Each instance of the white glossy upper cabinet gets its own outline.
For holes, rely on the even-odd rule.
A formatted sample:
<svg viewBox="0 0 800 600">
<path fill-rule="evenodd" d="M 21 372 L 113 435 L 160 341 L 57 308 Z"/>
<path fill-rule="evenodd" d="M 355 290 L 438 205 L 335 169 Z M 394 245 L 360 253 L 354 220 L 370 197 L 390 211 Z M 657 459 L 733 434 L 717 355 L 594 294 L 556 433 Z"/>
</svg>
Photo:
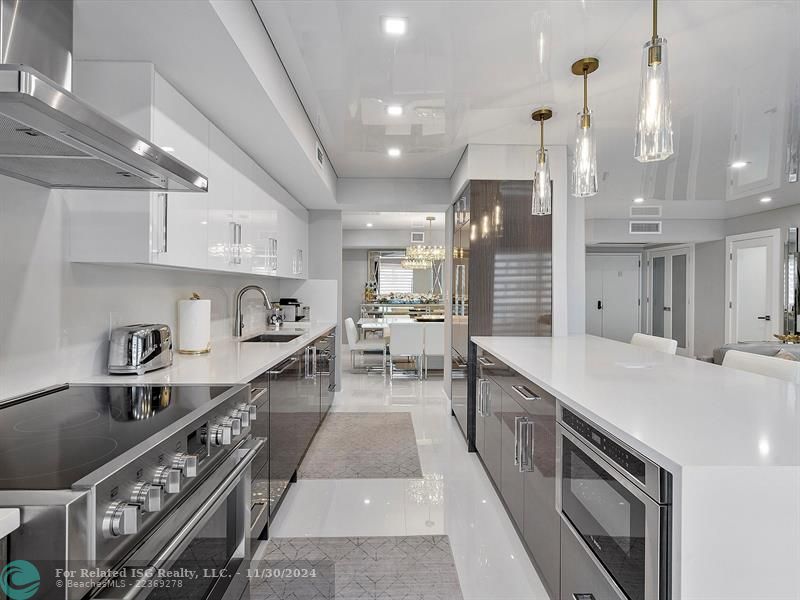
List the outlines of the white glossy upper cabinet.
<svg viewBox="0 0 800 600">
<path fill-rule="evenodd" d="M 307 211 L 299 206 L 292 210 L 281 204 L 278 215 L 279 233 L 279 247 L 278 274 L 282 277 L 297 279 L 307 279 L 308 246 L 308 218 Z"/>
<path fill-rule="evenodd" d="M 154 78 L 153 126 L 152 140 L 160 147 L 207 176 L 209 169 L 209 121 L 156 72 Z M 207 266 L 207 240 L 208 202 L 207 193 L 171 192 L 156 194 L 156 210 L 164 211 L 156 216 L 156 222 L 166 229 L 166 240 L 161 239 L 162 246 L 156 257 L 158 264 L 202 268 Z"/>
<path fill-rule="evenodd" d="M 251 199 L 249 227 L 247 234 L 248 243 L 251 254 L 251 269 L 253 273 L 278 276 L 278 258 L 280 251 L 278 231 L 278 208 L 279 204 L 269 193 L 271 179 L 253 160 L 248 158 L 253 187 L 253 195 Z"/>
<path fill-rule="evenodd" d="M 125 192 L 76 190 L 65 193 L 69 214 L 71 260 L 81 262 L 114 262 L 145 263 L 196 268 L 207 268 L 206 247 L 207 197 L 202 193 Z M 123 63 L 99 61 L 76 61 L 73 68 L 75 93 L 100 110 L 160 146 L 171 148 L 176 157 L 207 175 L 209 165 L 208 146 L 209 124 L 207 119 L 158 74 L 150 63 Z"/>
<path fill-rule="evenodd" d="M 234 162 L 236 154 L 236 148 L 232 141 L 211 123 L 209 129 L 209 155 L 210 161 L 208 173 L 209 185 L 207 194 L 208 210 L 207 237 L 207 252 L 208 268 L 218 270 L 236 270 L 232 254 L 234 235 Z"/>
</svg>

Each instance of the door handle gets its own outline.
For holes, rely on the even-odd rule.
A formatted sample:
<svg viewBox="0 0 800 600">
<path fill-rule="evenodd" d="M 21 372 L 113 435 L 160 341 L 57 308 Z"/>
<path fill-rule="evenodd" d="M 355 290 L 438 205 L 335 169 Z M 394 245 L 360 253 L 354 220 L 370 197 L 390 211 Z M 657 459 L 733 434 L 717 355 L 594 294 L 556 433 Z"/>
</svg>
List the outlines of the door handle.
<svg viewBox="0 0 800 600">
<path fill-rule="evenodd" d="M 668 307 L 666 306 L 662 309 L 667 312 L 671 312 L 671 307 Z"/>
<path fill-rule="evenodd" d="M 270 371 L 270 375 L 279 375 L 283 374 L 286 370 L 300 359 L 296 357 L 291 357 L 283 364 L 281 370 L 276 370 Z"/>
<path fill-rule="evenodd" d="M 520 463 L 520 425 L 525 417 L 521 416 L 515 416 L 514 421 L 515 430 L 514 433 L 514 465 L 519 467 Z"/>
<path fill-rule="evenodd" d="M 599 300 L 597 302 L 597 308 L 598 310 L 602 310 L 602 302 L 603 301 Z"/>
<path fill-rule="evenodd" d="M 771 321 L 771 316 L 769 315 L 765 315 L 763 316 L 759 316 L 756 318 L 760 320 Z"/>
<path fill-rule="evenodd" d="M 534 422 L 525 416 L 521 426 L 522 437 L 523 439 L 521 446 L 523 451 L 521 458 L 519 470 L 523 473 L 533 471 L 534 437 Z"/>
<path fill-rule="evenodd" d="M 541 397 L 532 392 L 526 386 L 522 385 L 516 385 L 511 387 L 519 396 L 526 400 L 530 401 L 534 401 L 541 400 Z"/>
</svg>

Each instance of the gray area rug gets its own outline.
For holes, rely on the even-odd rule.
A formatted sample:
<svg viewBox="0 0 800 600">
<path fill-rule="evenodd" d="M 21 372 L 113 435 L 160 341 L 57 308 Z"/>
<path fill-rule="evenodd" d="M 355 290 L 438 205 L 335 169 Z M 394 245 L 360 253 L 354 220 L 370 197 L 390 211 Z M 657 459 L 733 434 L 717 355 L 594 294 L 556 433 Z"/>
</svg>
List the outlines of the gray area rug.
<svg viewBox="0 0 800 600">
<path fill-rule="evenodd" d="M 393 478 L 422 478 L 422 473 L 414 430 L 410 413 L 397 413 L 329 413 L 299 469 L 298 477 L 308 479 Z"/>
<path fill-rule="evenodd" d="M 357 599 L 456 600 L 463 600 L 448 536 L 405 536 L 401 537 L 334 538 L 280 538 L 269 540 L 265 559 L 252 564 L 252 570 L 260 576 L 251 576 L 250 600 L 305 600 L 318 599 L 353 600 Z M 284 576 L 273 576 L 277 571 Z"/>
</svg>

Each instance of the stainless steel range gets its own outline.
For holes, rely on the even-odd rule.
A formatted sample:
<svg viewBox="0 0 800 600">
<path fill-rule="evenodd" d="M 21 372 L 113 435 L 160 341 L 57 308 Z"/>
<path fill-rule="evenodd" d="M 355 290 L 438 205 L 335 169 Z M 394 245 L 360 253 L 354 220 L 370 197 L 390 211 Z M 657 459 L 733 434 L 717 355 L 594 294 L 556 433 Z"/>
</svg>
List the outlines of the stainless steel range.
<svg viewBox="0 0 800 600">
<path fill-rule="evenodd" d="M 36 598 L 137 597 L 168 592 L 157 584 L 158 570 L 181 566 L 191 569 L 211 569 L 196 580 L 181 581 L 182 594 L 194 598 L 214 597 L 239 598 L 247 586 L 246 576 L 229 576 L 238 564 L 249 558 L 250 464 L 263 442 L 249 436 L 255 408 L 250 402 L 249 386 L 217 387 L 193 386 L 65 386 L 0 404 L 0 506 L 21 506 L 22 526 L 8 538 L 9 560 L 27 560 L 38 568 L 42 580 Z"/>
</svg>

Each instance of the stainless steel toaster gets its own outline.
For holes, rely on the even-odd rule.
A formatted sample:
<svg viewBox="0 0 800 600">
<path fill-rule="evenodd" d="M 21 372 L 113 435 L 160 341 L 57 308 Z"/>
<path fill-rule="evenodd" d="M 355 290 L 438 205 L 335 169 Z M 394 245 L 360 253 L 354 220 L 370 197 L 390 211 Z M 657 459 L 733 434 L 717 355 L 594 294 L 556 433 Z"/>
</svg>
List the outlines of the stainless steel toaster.
<svg viewBox="0 0 800 600">
<path fill-rule="evenodd" d="M 139 375 L 171 365 L 173 361 L 173 348 L 171 331 L 169 326 L 164 324 L 135 324 L 116 328 L 112 331 L 109 349 L 108 362 L 108 373 L 113 374 L 135 374 Z"/>
</svg>

